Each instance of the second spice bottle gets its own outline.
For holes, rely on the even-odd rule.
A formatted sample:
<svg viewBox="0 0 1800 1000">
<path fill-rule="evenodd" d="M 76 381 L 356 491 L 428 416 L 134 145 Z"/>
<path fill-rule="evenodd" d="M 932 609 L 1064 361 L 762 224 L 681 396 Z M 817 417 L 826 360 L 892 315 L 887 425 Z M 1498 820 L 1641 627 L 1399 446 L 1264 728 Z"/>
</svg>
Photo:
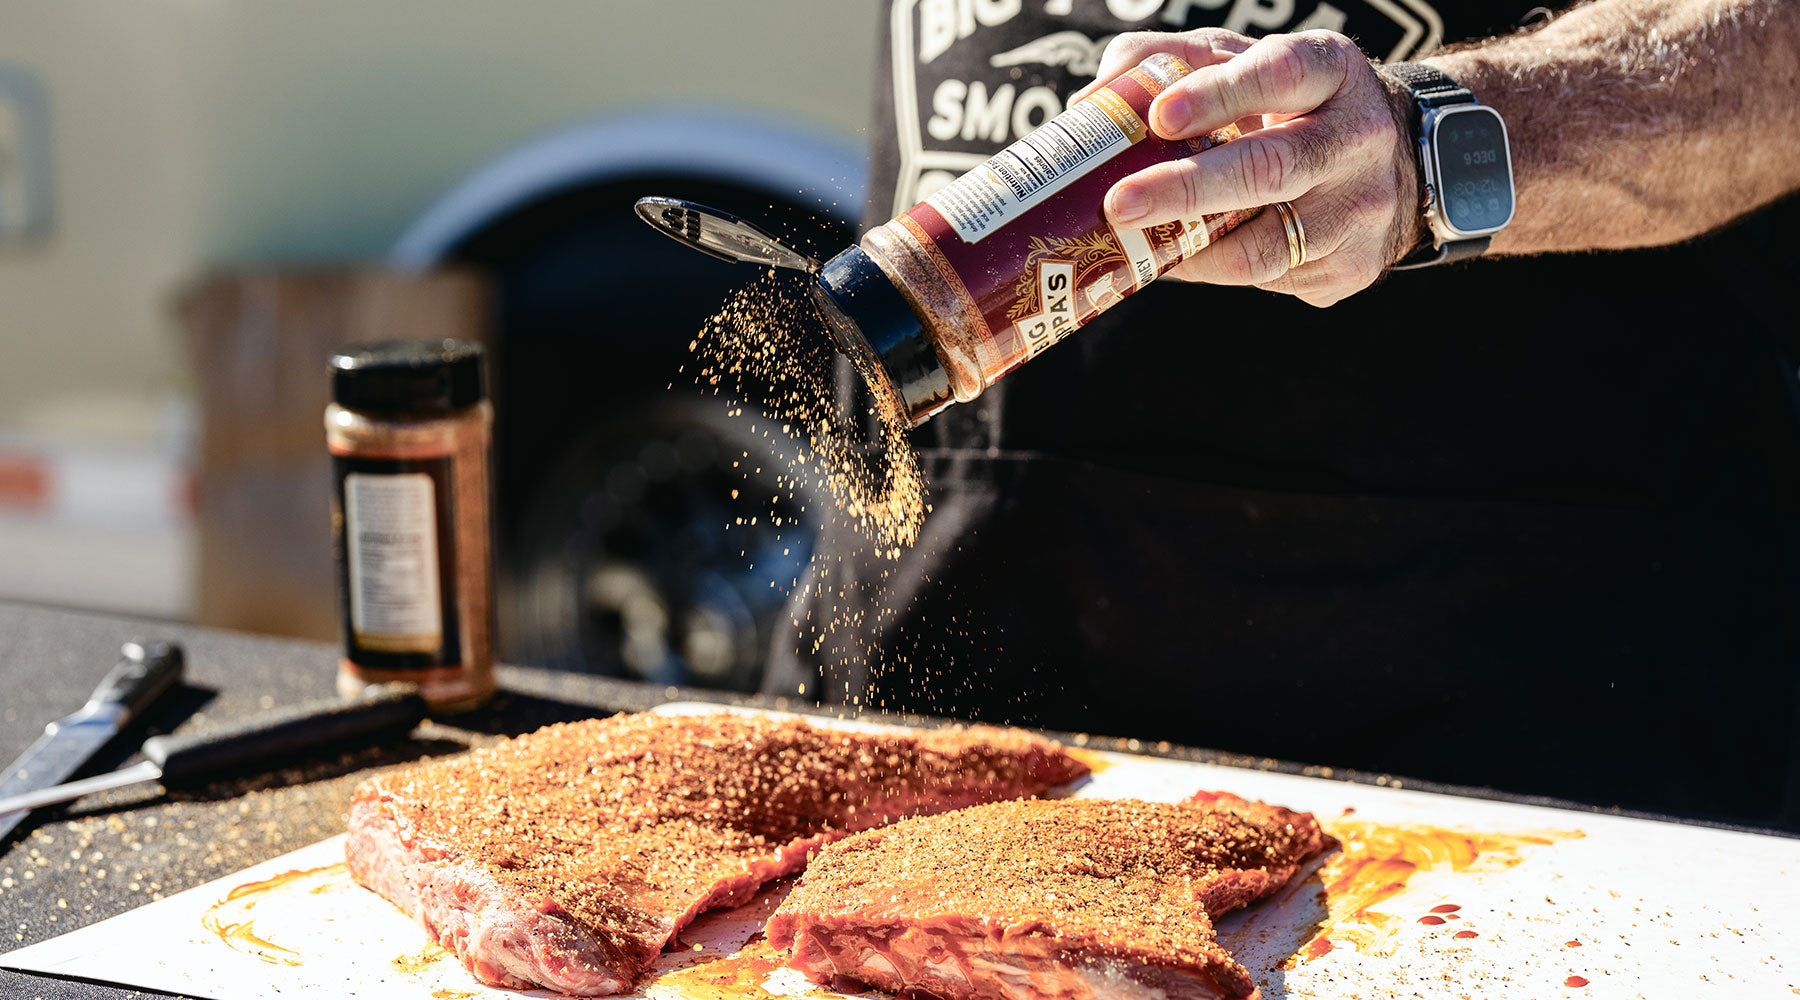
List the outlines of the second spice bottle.
<svg viewBox="0 0 1800 1000">
<path fill-rule="evenodd" d="M 377 684 L 401 683 L 416 687 L 436 711 L 459 711 L 479 705 L 495 691 L 492 651 L 489 455 L 493 415 L 485 391 L 481 348 L 455 340 L 385 342 L 346 348 L 329 359 L 333 401 L 326 409 L 325 428 L 334 468 L 333 525 L 339 578 L 344 648 L 338 678 L 339 693 L 350 698 Z"/>
</svg>

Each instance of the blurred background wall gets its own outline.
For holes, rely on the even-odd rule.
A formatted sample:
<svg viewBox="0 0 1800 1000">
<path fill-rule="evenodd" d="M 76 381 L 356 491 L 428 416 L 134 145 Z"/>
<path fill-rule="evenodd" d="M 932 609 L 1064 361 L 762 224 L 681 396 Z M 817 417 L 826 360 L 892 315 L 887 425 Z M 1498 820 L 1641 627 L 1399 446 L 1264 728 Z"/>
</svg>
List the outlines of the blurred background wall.
<svg viewBox="0 0 1800 1000">
<path fill-rule="evenodd" d="M 333 264 L 379 259 L 428 205 L 481 164 L 540 133 L 581 119 L 672 101 L 759 110 L 860 141 L 868 106 L 877 6 L 854 0 L 309 0 L 7 0 L 0 4 L 0 62 L 37 77 L 49 112 L 54 214 L 47 231 L 0 247 L 0 596 L 181 617 L 191 608 L 192 530 L 183 478 L 194 447 L 193 384 L 171 304 L 183 284 L 217 266 Z"/>
</svg>

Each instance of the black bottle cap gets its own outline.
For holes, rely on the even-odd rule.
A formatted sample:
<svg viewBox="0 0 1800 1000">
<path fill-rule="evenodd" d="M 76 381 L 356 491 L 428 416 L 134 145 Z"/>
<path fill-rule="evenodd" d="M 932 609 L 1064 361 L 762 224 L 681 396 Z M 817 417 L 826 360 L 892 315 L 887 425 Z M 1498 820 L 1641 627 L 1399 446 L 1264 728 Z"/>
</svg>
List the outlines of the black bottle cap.
<svg viewBox="0 0 1800 1000">
<path fill-rule="evenodd" d="M 483 352 L 479 345 L 452 339 L 433 340 L 398 340 L 351 346 L 333 354 L 329 361 L 334 402 L 345 408 L 383 416 L 424 417 L 441 415 L 473 405 L 484 399 Z"/>
<path fill-rule="evenodd" d="M 955 401 L 947 372 L 916 313 L 872 258 L 858 246 L 852 246 L 824 263 L 812 293 L 840 349 L 879 375 L 885 375 L 896 391 L 909 424 L 916 426 Z"/>
</svg>

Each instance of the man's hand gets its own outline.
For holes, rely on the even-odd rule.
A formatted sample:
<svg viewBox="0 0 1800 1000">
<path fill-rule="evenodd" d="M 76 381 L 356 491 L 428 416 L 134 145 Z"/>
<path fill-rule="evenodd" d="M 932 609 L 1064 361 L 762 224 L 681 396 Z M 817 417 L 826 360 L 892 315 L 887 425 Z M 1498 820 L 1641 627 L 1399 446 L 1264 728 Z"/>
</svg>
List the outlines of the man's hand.
<svg viewBox="0 0 1800 1000">
<path fill-rule="evenodd" d="M 1696 236 L 1800 189 L 1800 3 L 1793 0 L 1590 0 L 1514 35 L 1443 50 L 1425 57 L 1506 119 L 1519 212 L 1487 250 L 1494 256 L 1664 245 Z M 1150 126 L 1163 136 L 1191 137 L 1234 121 L 1250 134 L 1221 147 L 1123 179 L 1110 192 L 1106 209 L 1114 224 L 1140 226 L 1290 200 L 1306 230 L 1308 263 L 1289 272 L 1286 234 L 1275 212 L 1265 212 L 1171 272 L 1189 280 L 1258 285 L 1325 306 L 1365 287 L 1424 236 L 1410 136 L 1413 108 L 1402 88 L 1374 70 L 1346 37 L 1325 31 L 1271 36 L 1257 41 L 1215 28 L 1177 34 L 1133 33 L 1114 39 L 1087 94 L 1157 51 L 1173 52 L 1197 68 L 1152 104 Z"/>
<path fill-rule="evenodd" d="M 1313 305 L 1326 307 L 1370 285 L 1422 237 L 1415 164 L 1407 122 L 1411 101 L 1378 73 L 1349 37 L 1323 30 L 1254 39 L 1209 27 L 1182 33 L 1128 33 L 1116 37 L 1105 51 L 1096 81 L 1075 95 L 1081 98 L 1158 51 L 1176 54 L 1195 68 L 1152 103 L 1148 125 L 1160 135 L 1172 139 L 1201 136 L 1235 121 L 1245 136 L 1197 155 L 1153 166 L 1116 183 L 1107 196 L 1106 211 L 1113 224 L 1138 228 L 1290 201 L 1305 231 L 1306 262 L 1292 270 L 1288 237 L 1276 211 L 1264 212 L 1169 272 L 1175 278 L 1212 283 L 1246 285 L 1292 294 Z"/>
</svg>

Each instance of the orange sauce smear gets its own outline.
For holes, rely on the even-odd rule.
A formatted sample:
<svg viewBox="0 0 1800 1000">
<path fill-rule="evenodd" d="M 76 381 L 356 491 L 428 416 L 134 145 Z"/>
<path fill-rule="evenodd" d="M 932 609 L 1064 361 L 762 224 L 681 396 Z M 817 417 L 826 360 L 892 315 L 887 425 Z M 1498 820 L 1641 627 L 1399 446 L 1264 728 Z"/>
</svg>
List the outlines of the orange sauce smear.
<svg viewBox="0 0 1800 1000">
<path fill-rule="evenodd" d="M 1091 775 L 1096 776 L 1114 766 L 1115 762 L 1107 758 L 1097 751 L 1065 746 L 1064 751 L 1067 755 L 1088 766 Z"/>
<path fill-rule="evenodd" d="M 1388 825 L 1342 818 L 1322 824 L 1342 845 L 1310 878 L 1298 879 L 1263 908 L 1281 914 L 1312 907 L 1312 920 L 1294 931 L 1293 950 L 1280 967 L 1289 968 L 1324 957 L 1336 947 L 1348 946 L 1359 952 L 1385 957 L 1394 953 L 1402 928 L 1416 918 L 1382 910 L 1380 905 L 1405 891 L 1419 872 L 1500 871 L 1519 865 L 1532 849 L 1586 836 L 1578 830 L 1493 833 L 1415 825 Z M 1458 904 L 1439 904 L 1415 922 L 1435 926 L 1460 917 Z M 1231 936 L 1248 935 L 1271 918 L 1257 912 Z M 1462 931 L 1454 936 L 1466 939 L 1478 936 L 1474 931 Z"/>
<path fill-rule="evenodd" d="M 257 935 L 252 910 L 274 893 L 297 892 L 320 893 L 348 883 L 347 866 L 342 862 L 319 868 L 289 871 L 267 879 L 238 886 L 207 910 L 200 919 L 203 926 L 231 948 L 271 964 L 291 966 L 301 966 L 304 957 L 298 952 Z"/>
<path fill-rule="evenodd" d="M 407 974 L 417 974 L 445 959 L 451 957 L 450 952 L 436 944 L 428 944 L 418 951 L 397 956 L 390 960 L 391 966 L 397 971 Z"/>
<path fill-rule="evenodd" d="M 770 975 L 785 964 L 785 955 L 760 938 L 730 956 L 671 971 L 639 984 L 639 989 L 651 1000 L 761 1000 L 777 996 L 765 990 L 763 985 Z"/>
<path fill-rule="evenodd" d="M 1343 844 L 1340 853 L 1325 865 L 1322 874 L 1328 914 L 1314 938 L 1329 937 L 1370 954 L 1391 955 L 1402 918 L 1375 908 L 1406 889 L 1414 875 L 1426 871 L 1505 870 L 1523 862 L 1526 850 L 1584 836 L 1580 831 L 1549 831 L 1517 834 L 1489 833 L 1407 825 L 1388 826 L 1362 821 L 1339 821 L 1326 827 Z M 1443 917 L 1427 915 L 1419 923 L 1442 924 Z M 1435 908 L 1436 913 L 1454 912 L 1461 907 Z"/>
</svg>

